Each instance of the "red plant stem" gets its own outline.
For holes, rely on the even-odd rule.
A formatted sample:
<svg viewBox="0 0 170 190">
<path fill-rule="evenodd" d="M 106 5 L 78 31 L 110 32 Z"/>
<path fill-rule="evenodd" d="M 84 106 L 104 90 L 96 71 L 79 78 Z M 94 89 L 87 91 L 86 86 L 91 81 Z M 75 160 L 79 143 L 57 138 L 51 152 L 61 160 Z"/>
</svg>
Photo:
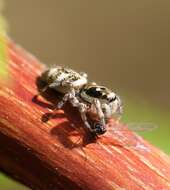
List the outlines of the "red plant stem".
<svg viewBox="0 0 170 190">
<path fill-rule="evenodd" d="M 118 124 L 111 120 L 110 123 L 116 132 L 108 132 L 95 141 L 93 141 L 89 133 L 83 131 L 83 125 L 78 112 L 68 104 L 63 109 L 57 111 L 53 114 L 52 108 L 59 98 L 56 92 L 49 90 L 46 94 L 35 99 L 34 97 L 38 92 L 37 85 L 38 78 L 45 67 L 36 59 L 22 49 L 16 46 L 13 42 L 9 41 L 8 47 L 9 65 L 10 78 L 5 85 L 1 85 L 0 92 L 0 168 L 5 172 L 14 178 L 25 184 L 33 189 L 46 190 L 93 190 L 97 189 L 104 190 L 170 190 L 170 160 L 168 156 L 142 139 L 132 132 L 126 129 L 126 125 Z M 47 121 L 47 115 L 52 115 L 52 118 Z"/>
</svg>

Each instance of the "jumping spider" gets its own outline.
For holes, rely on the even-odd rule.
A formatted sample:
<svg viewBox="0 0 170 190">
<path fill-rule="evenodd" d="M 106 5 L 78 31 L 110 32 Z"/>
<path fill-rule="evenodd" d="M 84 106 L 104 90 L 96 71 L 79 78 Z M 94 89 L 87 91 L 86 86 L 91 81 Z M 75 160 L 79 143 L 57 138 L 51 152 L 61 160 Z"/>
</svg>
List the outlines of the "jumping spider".
<svg viewBox="0 0 170 190">
<path fill-rule="evenodd" d="M 113 92 L 109 89 L 103 86 L 100 86 L 95 83 L 89 83 L 87 79 L 87 74 L 81 72 L 79 73 L 71 69 L 65 67 L 59 66 L 47 69 L 41 76 L 41 80 L 45 82 L 46 84 L 42 91 L 44 91 L 50 88 L 54 89 L 64 95 L 62 99 L 56 106 L 57 109 L 61 109 L 65 102 L 69 101 L 73 107 L 77 107 L 80 113 L 82 119 L 86 128 L 91 132 L 97 135 L 100 135 L 106 132 L 106 124 L 108 119 L 113 115 L 121 115 L 122 111 L 122 104 L 120 98 Z M 87 119 L 87 111 L 97 115 L 99 122 L 94 125 L 95 126 L 90 125 Z"/>
</svg>

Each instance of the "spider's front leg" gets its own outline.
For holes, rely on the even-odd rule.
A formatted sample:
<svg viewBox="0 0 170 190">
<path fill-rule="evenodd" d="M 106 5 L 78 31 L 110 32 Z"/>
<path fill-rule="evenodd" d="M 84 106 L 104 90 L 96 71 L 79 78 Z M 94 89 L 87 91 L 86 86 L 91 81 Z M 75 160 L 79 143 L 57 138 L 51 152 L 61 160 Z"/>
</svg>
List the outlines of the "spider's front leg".
<svg viewBox="0 0 170 190">
<path fill-rule="evenodd" d="M 87 114 L 86 116 L 87 111 L 87 107 L 86 104 L 82 103 L 79 103 L 78 108 L 81 115 L 81 117 L 85 126 L 90 132 L 94 132 L 94 131 L 89 123 L 87 119 Z"/>
<path fill-rule="evenodd" d="M 79 111 L 84 124 L 86 128 L 92 132 L 93 132 L 93 131 L 87 119 L 87 114 L 86 116 L 87 110 L 88 109 L 86 104 L 79 101 L 79 100 L 76 96 L 75 89 L 73 88 L 71 88 L 70 92 L 64 95 L 63 99 L 62 100 L 62 101 L 57 104 L 57 108 L 61 108 L 67 100 L 68 101 L 72 104 L 73 107 L 77 107 Z"/>
<path fill-rule="evenodd" d="M 98 116 L 102 125 L 105 126 L 106 122 L 105 121 L 105 117 L 103 112 L 102 109 L 100 101 L 98 99 L 94 99 L 94 102 L 93 103 L 96 109 L 97 113 Z"/>
<path fill-rule="evenodd" d="M 71 87 L 70 92 L 66 93 L 60 102 L 59 101 L 56 107 L 56 109 L 61 109 L 68 100 L 71 104 L 71 101 L 70 100 L 75 97 L 75 93 L 76 94 L 74 89 L 75 88 Z"/>
<path fill-rule="evenodd" d="M 46 84 L 42 89 L 41 88 L 39 92 L 35 97 L 37 98 L 45 92 L 46 92 L 48 88 L 50 88 L 54 89 L 61 85 L 61 82 L 63 81 L 55 81 L 49 84 Z"/>
</svg>

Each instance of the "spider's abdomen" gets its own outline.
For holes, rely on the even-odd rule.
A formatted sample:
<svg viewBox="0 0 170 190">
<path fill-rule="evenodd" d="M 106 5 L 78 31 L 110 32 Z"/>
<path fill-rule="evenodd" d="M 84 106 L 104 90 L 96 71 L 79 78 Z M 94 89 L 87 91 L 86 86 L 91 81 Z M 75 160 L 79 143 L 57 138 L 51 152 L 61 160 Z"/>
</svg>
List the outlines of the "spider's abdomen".
<svg viewBox="0 0 170 190">
<path fill-rule="evenodd" d="M 56 66 L 56 67 L 51 68 L 44 72 L 42 75 L 41 79 L 45 82 L 47 83 L 50 88 L 53 88 L 58 91 L 63 93 L 67 93 L 70 89 L 71 85 L 74 88 L 80 88 L 87 83 L 87 76 L 86 76 L 71 69 L 64 67 L 60 66 Z"/>
</svg>

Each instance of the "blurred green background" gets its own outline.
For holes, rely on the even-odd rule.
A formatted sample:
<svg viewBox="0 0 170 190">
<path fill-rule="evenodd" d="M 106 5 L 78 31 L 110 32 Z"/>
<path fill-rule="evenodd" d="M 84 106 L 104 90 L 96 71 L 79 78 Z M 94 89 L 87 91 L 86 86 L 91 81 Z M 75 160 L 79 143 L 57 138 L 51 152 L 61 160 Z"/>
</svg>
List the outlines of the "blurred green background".
<svg viewBox="0 0 170 190">
<path fill-rule="evenodd" d="M 4 14 L 7 20 L 9 28 L 9 34 L 11 38 L 38 57 L 43 63 L 66 65 L 77 70 L 81 70 L 87 72 L 92 80 L 96 81 L 111 88 L 121 96 L 124 102 L 125 108 L 123 119 L 124 122 L 146 122 L 153 123 L 159 127 L 155 131 L 142 133 L 144 137 L 170 155 L 170 143 L 169 139 L 170 127 L 170 89 L 169 85 L 170 79 L 170 0 L 128 0 L 117 1 L 111 0 L 71 0 L 31 0 L 27 1 L 19 0 L 12 1 L 6 0 L 3 14 Z M 27 188 L 19 185 L 3 176 L 0 176 L 0 189 L 5 190 L 26 190 Z"/>
</svg>

